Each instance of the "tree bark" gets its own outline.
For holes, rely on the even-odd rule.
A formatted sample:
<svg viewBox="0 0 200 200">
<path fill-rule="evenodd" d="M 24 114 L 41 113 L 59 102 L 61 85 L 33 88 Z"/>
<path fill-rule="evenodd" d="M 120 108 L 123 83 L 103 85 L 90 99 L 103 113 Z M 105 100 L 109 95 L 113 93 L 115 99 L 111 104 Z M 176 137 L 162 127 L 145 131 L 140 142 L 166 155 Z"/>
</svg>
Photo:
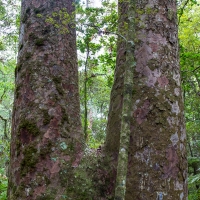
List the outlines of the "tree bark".
<svg viewBox="0 0 200 200">
<path fill-rule="evenodd" d="M 14 200 L 51 199 L 63 199 L 73 197 L 73 186 L 74 178 L 73 171 L 79 164 L 82 153 L 82 141 L 83 137 L 81 128 L 80 115 L 80 108 L 78 88 L 78 74 L 76 44 L 76 34 L 74 26 L 70 23 L 62 25 L 68 29 L 65 33 L 56 25 L 61 24 L 62 13 L 55 17 L 56 24 L 52 24 L 46 21 L 48 17 L 52 18 L 56 12 L 62 11 L 69 14 L 71 20 L 76 17 L 74 13 L 75 9 L 73 0 L 61 0 L 57 1 L 51 0 L 46 1 L 42 0 L 22 0 L 21 21 L 19 43 L 18 61 L 16 71 L 16 85 L 12 125 L 11 155 L 9 175 L 8 200 Z"/>
<path fill-rule="evenodd" d="M 132 117 L 130 128 L 131 133 L 129 149 L 129 160 L 125 200 L 143 200 L 156 199 L 160 200 L 167 199 L 179 199 L 183 200 L 187 199 L 187 170 L 186 147 L 186 137 L 183 108 L 183 101 L 180 83 L 180 72 L 178 48 L 177 13 L 176 0 L 164 1 L 143 1 L 135 0 L 136 7 L 135 10 L 136 14 L 135 19 L 136 26 L 135 51 L 134 56 L 136 60 L 136 66 L 134 70 Z M 111 98 L 111 103 L 109 113 L 108 129 L 106 141 L 106 148 L 114 152 L 119 151 L 120 139 L 120 128 L 121 120 L 120 118 L 122 105 L 120 99 L 124 99 L 117 87 L 123 87 L 121 74 L 116 73 Z M 119 57 L 119 47 L 118 52 L 117 68 L 119 64 L 119 60 L 126 58 L 123 54 Z M 111 146 L 107 147 L 110 142 Z"/>
<path fill-rule="evenodd" d="M 133 70 L 136 66 L 135 57 L 132 55 L 134 55 L 135 43 L 134 44 L 135 36 L 135 8 L 134 1 L 130 0 L 130 5 L 128 11 L 128 31 L 126 45 L 126 55 L 124 79 L 123 94 L 123 103 L 121 121 L 120 142 L 118 159 L 117 172 L 115 191 L 115 199 L 118 200 L 123 200 L 125 199 L 126 187 L 126 182 L 128 163 L 128 154 L 130 139 L 130 126 L 131 118 L 132 100 L 132 96 L 133 90 L 132 92 L 133 84 Z"/>
<path fill-rule="evenodd" d="M 129 173 L 127 179 L 127 187 L 126 200 L 141 199 L 145 200 L 150 199 L 187 199 L 187 175 L 186 142 L 186 136 L 184 118 L 184 111 L 180 82 L 180 72 L 178 48 L 177 9 L 175 0 L 167 1 L 136 1 L 136 19 L 137 23 L 136 32 L 136 38 L 135 56 L 137 64 L 134 73 L 134 82 L 133 91 L 134 89 L 133 101 L 131 131 L 131 138 L 129 160 Z"/>
<path fill-rule="evenodd" d="M 111 91 L 110 102 L 109 110 L 107 127 L 106 134 L 105 147 L 105 151 L 110 154 L 118 154 L 119 150 L 120 140 L 121 120 L 121 116 L 123 103 L 123 95 L 124 75 L 125 71 L 126 53 L 126 47 L 127 41 L 123 38 L 119 36 L 118 37 L 117 52 L 116 69 L 115 67 L 114 83 Z M 118 13 L 119 17 L 118 22 L 118 31 L 119 35 L 121 35 L 126 38 L 127 37 L 128 21 L 128 2 L 126 1 L 119 1 L 118 4 Z"/>
</svg>

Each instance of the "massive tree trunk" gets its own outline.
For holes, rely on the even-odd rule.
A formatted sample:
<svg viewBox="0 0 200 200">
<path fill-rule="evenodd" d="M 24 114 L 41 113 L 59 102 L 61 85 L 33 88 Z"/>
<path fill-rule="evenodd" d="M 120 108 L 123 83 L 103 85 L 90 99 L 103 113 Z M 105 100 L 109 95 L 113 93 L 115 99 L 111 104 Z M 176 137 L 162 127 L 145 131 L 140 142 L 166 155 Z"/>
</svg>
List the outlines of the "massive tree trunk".
<svg viewBox="0 0 200 200">
<path fill-rule="evenodd" d="M 8 200 L 19 200 L 24 199 L 28 200 L 37 199 L 64 199 L 73 197 L 73 171 L 79 163 L 81 155 L 82 141 L 79 103 L 78 82 L 77 56 L 76 49 L 76 33 L 73 25 L 69 24 L 64 25 L 66 31 L 59 29 L 63 15 L 62 14 L 55 16 L 59 11 L 68 12 L 71 21 L 74 16 L 74 0 L 60 0 L 56 1 L 52 0 L 42 0 L 38 1 L 32 0 L 22 0 L 20 35 L 18 61 L 16 71 L 16 85 L 12 126 L 11 155 L 9 177 Z M 47 17 L 52 17 L 52 13 L 54 17 L 54 21 L 58 24 L 51 24 L 46 21 Z"/>
<path fill-rule="evenodd" d="M 135 10 L 136 14 L 135 19 L 136 27 L 135 52 L 136 66 L 134 72 L 132 119 L 130 127 L 131 133 L 130 140 L 127 182 L 126 200 L 173 199 L 179 199 L 183 200 L 187 199 L 187 171 L 186 148 L 186 137 L 184 121 L 183 104 L 180 82 L 180 73 L 178 47 L 177 29 L 176 0 L 166 1 L 138 1 L 131 1 L 136 4 Z M 111 97 L 111 101 L 109 117 L 106 147 L 116 152 L 119 147 L 120 130 L 119 126 L 121 122 L 120 113 L 122 98 L 115 98 L 121 95 L 117 91 L 113 91 Z M 116 73 L 115 81 L 113 88 L 117 88 L 123 79 Z M 122 54 L 120 59 L 125 59 L 125 55 Z M 111 113 L 119 112 L 116 117 Z M 108 147 L 109 140 L 111 144 L 116 144 Z M 112 99 L 116 99 L 113 103 Z M 124 13 L 125 17 L 128 14 Z"/>
</svg>

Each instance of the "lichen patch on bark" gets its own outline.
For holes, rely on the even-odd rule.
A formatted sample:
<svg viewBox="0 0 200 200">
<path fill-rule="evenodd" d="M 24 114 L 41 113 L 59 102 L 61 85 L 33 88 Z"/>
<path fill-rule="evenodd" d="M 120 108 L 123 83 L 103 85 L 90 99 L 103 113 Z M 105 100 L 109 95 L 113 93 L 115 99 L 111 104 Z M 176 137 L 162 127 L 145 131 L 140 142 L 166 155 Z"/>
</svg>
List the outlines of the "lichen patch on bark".
<svg viewBox="0 0 200 200">
<path fill-rule="evenodd" d="M 179 160 L 176 148 L 173 146 L 169 146 L 166 150 L 166 158 L 168 162 L 166 166 L 165 164 L 163 168 L 163 174 L 164 172 L 163 177 L 165 179 L 172 178 L 176 179 L 178 175 L 179 171 L 178 165 L 179 161 Z"/>
<path fill-rule="evenodd" d="M 133 116 L 134 114 L 134 118 L 136 118 L 137 123 L 140 124 L 145 120 L 147 115 L 149 112 L 150 105 L 150 101 L 149 100 L 145 100 L 145 101 L 142 107 L 140 108 L 138 108 L 135 110 Z"/>
</svg>

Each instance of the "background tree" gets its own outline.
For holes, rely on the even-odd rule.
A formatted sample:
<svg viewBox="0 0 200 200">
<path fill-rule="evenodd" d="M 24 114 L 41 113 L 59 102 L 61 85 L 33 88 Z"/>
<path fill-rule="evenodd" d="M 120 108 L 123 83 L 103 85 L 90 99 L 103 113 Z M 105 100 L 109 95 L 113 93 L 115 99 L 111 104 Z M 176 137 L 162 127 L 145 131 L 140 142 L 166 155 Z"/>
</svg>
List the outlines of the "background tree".
<svg viewBox="0 0 200 200">
<path fill-rule="evenodd" d="M 82 141 L 79 102 L 78 81 L 77 54 L 76 51 L 76 34 L 73 20 L 75 17 L 75 7 L 72 0 L 68 1 L 45 1 L 36 2 L 31 0 L 27 1 L 22 0 L 21 18 L 18 59 L 16 71 L 16 84 L 12 126 L 11 153 L 9 176 L 8 195 L 8 199 L 37 199 L 41 198 L 60 199 L 73 198 L 73 189 L 74 171 L 81 159 L 82 147 Z M 54 26 L 47 22 L 52 19 L 52 15 L 58 24 Z M 61 26 L 66 27 L 67 33 L 62 34 Z M 69 19 L 63 23 L 63 18 Z"/>
<path fill-rule="evenodd" d="M 77 43 L 77 47 L 79 51 L 79 76 L 81 104 L 81 111 L 84 130 L 84 133 L 87 143 L 91 145 L 91 147 L 98 147 L 98 145 L 103 143 L 103 140 L 105 136 L 105 130 L 107 115 L 110 88 L 112 84 L 113 76 L 113 70 L 115 66 L 116 38 L 115 31 L 116 33 L 116 17 L 117 19 L 116 4 L 112 3 L 103 2 L 101 8 L 88 7 L 84 8 L 83 6 L 77 6 L 77 32 L 78 38 Z"/>
<path fill-rule="evenodd" d="M 108 120 L 106 133 L 105 146 L 105 151 L 110 153 L 114 155 L 118 154 L 120 142 L 121 117 L 122 109 L 123 94 L 124 76 L 125 69 L 126 53 L 126 46 L 127 40 L 126 42 L 128 23 L 128 14 L 127 16 L 129 3 L 126 1 L 119 1 L 118 4 L 118 32 L 122 37 L 118 36 L 117 47 L 117 52 L 116 65 L 115 70 L 114 83 L 112 87 L 110 98 L 109 112 L 108 116 Z"/>
</svg>

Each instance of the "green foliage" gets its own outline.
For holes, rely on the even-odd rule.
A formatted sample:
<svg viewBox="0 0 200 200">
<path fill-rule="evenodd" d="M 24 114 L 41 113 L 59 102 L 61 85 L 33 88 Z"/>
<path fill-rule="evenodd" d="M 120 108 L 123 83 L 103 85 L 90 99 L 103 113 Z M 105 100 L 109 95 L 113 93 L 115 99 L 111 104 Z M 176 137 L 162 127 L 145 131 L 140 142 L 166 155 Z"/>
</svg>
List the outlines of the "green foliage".
<svg viewBox="0 0 200 200">
<path fill-rule="evenodd" d="M 77 47 L 80 52 L 79 61 L 79 79 L 81 102 L 81 107 L 82 119 L 86 137 L 88 144 L 92 147 L 98 147 L 104 140 L 106 123 L 110 92 L 113 80 L 116 59 L 117 23 L 117 17 L 116 4 L 105 1 L 101 8 L 84 8 L 79 5 L 77 8 L 77 31 L 78 29 Z"/>
<path fill-rule="evenodd" d="M 188 186 L 189 194 L 188 199 L 191 200 L 199 200 L 200 198 L 200 191 L 198 187 L 199 187 L 200 183 L 200 174 L 196 174 L 198 175 L 190 175 L 188 179 Z"/>
<path fill-rule="evenodd" d="M 18 39 L 19 15 L 19 1 L 0 1 L 0 30 L 1 28 L 0 37 L 0 200 L 6 200 L 7 188 L 8 183 L 7 182 L 6 172 L 8 167 L 9 159 L 10 137 L 12 105 L 13 101 L 14 85 L 14 70 L 16 63 L 16 55 Z"/>
<path fill-rule="evenodd" d="M 3 200 L 7 200 L 7 196 L 6 198 L 7 192 L 7 188 L 8 182 L 7 178 L 5 174 L 5 169 L 4 168 L 0 168 L 0 199 Z"/>
<path fill-rule="evenodd" d="M 0 39 L 0 51 L 4 50 L 5 48 L 5 44 L 3 43 L 3 39 Z"/>
<path fill-rule="evenodd" d="M 199 190 L 200 182 L 200 175 L 199 171 L 200 165 L 200 140 L 199 136 L 200 124 L 200 110 L 199 108 L 200 100 L 199 96 L 200 92 L 200 55 L 199 51 L 200 41 L 199 14 L 200 12 L 199 1 L 188 1 L 186 6 L 186 1 L 184 1 L 180 7 L 183 8 L 184 5 L 184 10 L 180 10 L 179 36 L 180 42 L 180 60 L 182 76 L 182 84 L 184 97 L 186 126 L 186 130 L 188 139 L 188 178 L 189 200 L 200 200 L 200 188 Z"/>
<path fill-rule="evenodd" d="M 3 200 L 7 200 L 7 196 L 6 198 L 7 192 L 8 180 L 6 175 L 7 167 L 8 169 L 9 155 L 10 141 L 6 139 L 2 138 L 2 136 L 0 136 L 0 199 Z"/>
<path fill-rule="evenodd" d="M 188 183 L 191 184 L 196 183 L 200 183 L 199 180 L 200 182 L 200 174 L 195 175 L 191 176 L 190 176 L 188 180 Z"/>
<path fill-rule="evenodd" d="M 4 19 L 6 15 L 6 11 L 5 6 L 1 0 L 0 3 L 0 21 Z"/>
</svg>

